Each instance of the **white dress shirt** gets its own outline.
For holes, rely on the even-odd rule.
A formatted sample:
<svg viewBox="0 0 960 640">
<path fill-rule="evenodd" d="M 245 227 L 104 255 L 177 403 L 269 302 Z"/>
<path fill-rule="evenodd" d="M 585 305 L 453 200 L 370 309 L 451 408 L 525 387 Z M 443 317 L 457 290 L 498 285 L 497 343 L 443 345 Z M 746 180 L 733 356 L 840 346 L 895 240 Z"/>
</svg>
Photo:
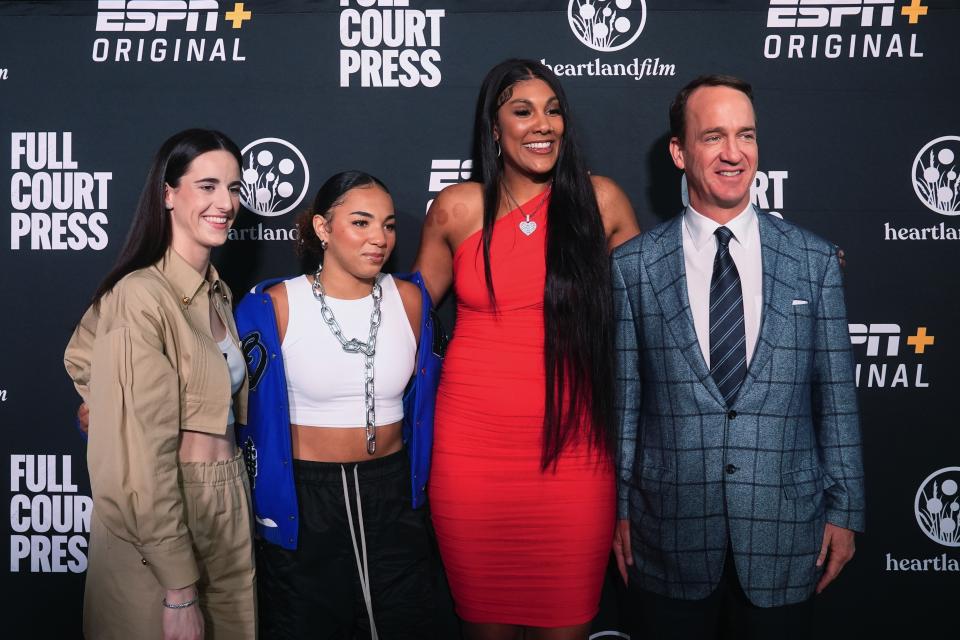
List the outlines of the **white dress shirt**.
<svg viewBox="0 0 960 640">
<path fill-rule="evenodd" d="M 710 302 L 710 288 L 714 261 L 718 245 L 714 232 L 720 226 L 726 227 L 734 234 L 729 243 L 729 251 L 739 273 L 744 304 L 744 312 L 747 367 L 750 362 L 757 342 L 763 306 L 762 282 L 763 276 L 759 227 L 756 212 L 751 204 L 743 211 L 725 225 L 721 225 L 688 207 L 683 216 L 683 227 L 682 240 L 689 301 L 698 340 L 706 365 L 710 366 L 709 312 Z"/>
</svg>

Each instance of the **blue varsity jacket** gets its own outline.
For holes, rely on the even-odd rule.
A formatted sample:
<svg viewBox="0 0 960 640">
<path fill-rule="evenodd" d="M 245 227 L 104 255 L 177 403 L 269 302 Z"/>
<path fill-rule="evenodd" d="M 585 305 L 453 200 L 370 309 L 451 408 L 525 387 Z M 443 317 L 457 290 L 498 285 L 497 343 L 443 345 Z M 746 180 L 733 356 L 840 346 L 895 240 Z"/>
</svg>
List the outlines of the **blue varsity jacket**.
<svg viewBox="0 0 960 640">
<path fill-rule="evenodd" d="M 237 424 L 237 439 L 244 456 L 250 479 L 257 532 L 265 540 L 291 550 L 297 548 L 299 512 L 292 470 L 292 452 L 287 387 L 278 331 L 272 303 L 266 289 L 286 279 L 277 278 L 262 282 L 241 300 L 235 312 L 238 330 L 249 373 L 249 398 L 247 424 Z M 435 400 L 446 337 L 433 312 L 431 301 L 420 272 L 393 275 L 397 278 L 415 283 L 422 293 L 421 330 L 414 375 L 403 396 L 403 439 L 410 458 L 413 508 L 417 508 L 425 503 L 431 456 Z"/>
</svg>

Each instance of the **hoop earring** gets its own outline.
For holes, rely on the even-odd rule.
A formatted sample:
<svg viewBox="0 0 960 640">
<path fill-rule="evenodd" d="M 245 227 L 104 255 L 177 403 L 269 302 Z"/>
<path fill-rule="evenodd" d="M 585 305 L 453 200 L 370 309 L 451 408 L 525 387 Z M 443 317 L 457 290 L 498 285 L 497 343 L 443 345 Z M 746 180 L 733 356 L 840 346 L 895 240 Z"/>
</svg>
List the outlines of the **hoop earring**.
<svg viewBox="0 0 960 640">
<path fill-rule="evenodd" d="M 501 145 L 500 144 L 498 140 L 497 143 L 497 157 L 500 158 L 502 153 Z"/>
</svg>

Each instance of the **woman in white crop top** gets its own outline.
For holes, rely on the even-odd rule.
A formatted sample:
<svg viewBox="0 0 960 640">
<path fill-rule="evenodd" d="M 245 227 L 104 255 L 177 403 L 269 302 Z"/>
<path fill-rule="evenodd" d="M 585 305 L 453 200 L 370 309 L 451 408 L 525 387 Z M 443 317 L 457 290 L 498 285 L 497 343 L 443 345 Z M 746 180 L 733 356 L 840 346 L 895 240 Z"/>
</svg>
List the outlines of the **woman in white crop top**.
<svg viewBox="0 0 960 640">
<path fill-rule="evenodd" d="M 432 564 L 426 510 L 412 510 L 410 496 L 410 470 L 401 434 L 403 392 L 413 373 L 423 304 L 418 286 L 380 273 L 396 243 L 396 219 L 392 199 L 383 183 L 366 173 L 351 171 L 334 175 L 320 188 L 312 208 L 298 219 L 301 256 L 323 267 L 268 288 L 275 312 L 286 380 L 299 525 L 297 549 L 290 550 L 264 542 L 257 549 L 261 636 L 272 638 L 434 638 L 433 596 L 429 570 Z"/>
</svg>

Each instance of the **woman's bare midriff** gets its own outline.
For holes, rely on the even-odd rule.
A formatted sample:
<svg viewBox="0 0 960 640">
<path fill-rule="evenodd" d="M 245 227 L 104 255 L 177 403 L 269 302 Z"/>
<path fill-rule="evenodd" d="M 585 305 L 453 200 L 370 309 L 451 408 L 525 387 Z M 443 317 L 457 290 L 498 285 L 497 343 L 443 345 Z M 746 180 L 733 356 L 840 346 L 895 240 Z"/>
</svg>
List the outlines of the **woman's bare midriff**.
<svg viewBox="0 0 960 640">
<path fill-rule="evenodd" d="M 226 432 L 221 435 L 185 430 L 181 431 L 181 437 L 178 450 L 178 457 L 180 462 L 219 462 L 232 459 L 237 454 L 237 447 L 235 441 L 234 429 L 232 425 L 227 427 Z"/>
<path fill-rule="evenodd" d="M 365 430 L 362 426 L 354 428 L 304 426 L 291 424 L 291 434 L 293 454 L 294 459 L 322 462 L 356 462 L 384 457 L 402 450 L 402 421 L 391 424 L 376 427 L 376 451 L 373 455 L 367 453 Z"/>
</svg>

